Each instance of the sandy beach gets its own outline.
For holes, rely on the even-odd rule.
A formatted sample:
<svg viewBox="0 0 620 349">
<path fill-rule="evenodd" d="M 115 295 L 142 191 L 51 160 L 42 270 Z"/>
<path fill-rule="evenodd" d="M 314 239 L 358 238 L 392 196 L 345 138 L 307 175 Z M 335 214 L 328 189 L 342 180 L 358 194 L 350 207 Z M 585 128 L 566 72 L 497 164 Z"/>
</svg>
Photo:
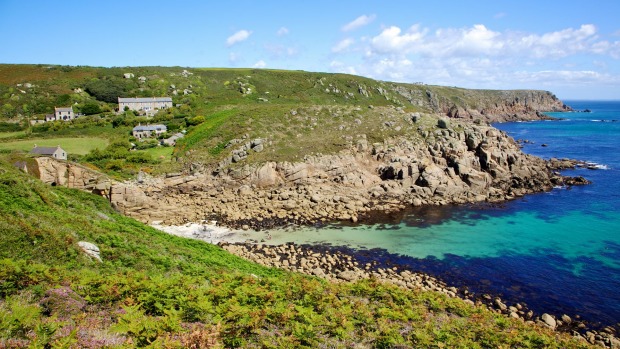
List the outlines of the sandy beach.
<svg viewBox="0 0 620 349">
<path fill-rule="evenodd" d="M 265 233 L 261 233 L 254 231 L 233 230 L 225 227 L 220 226 L 214 221 L 206 221 L 195 223 L 189 223 L 182 225 L 163 225 L 158 220 L 150 225 L 154 228 L 172 235 L 188 238 L 200 240 L 213 244 L 217 244 L 223 242 L 231 243 L 242 242 L 252 242 L 264 238 Z"/>
</svg>

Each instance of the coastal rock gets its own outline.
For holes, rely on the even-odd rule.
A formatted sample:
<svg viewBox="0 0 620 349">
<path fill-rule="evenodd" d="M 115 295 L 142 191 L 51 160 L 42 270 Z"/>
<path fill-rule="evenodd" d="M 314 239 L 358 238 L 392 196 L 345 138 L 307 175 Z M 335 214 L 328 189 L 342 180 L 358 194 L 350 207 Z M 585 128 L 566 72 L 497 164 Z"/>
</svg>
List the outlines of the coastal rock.
<svg viewBox="0 0 620 349">
<path fill-rule="evenodd" d="M 100 251 L 97 245 L 85 241 L 81 241 L 77 244 L 84 253 L 100 262 L 102 262 L 102 260 L 100 256 Z"/>
<path fill-rule="evenodd" d="M 432 129 L 422 132 L 428 136 L 416 132 L 369 145 L 351 138 L 350 147 L 332 155 L 310 155 L 296 162 L 285 161 L 228 165 L 199 172 L 193 176 L 181 175 L 168 178 L 152 178 L 113 184 L 108 191 L 111 202 L 120 212 L 145 222 L 164 220 L 168 224 L 179 224 L 206 219 L 214 219 L 227 226 L 240 228 L 244 224 L 256 229 L 263 229 L 290 224 L 312 224 L 336 220 L 362 222 L 371 214 L 378 211 L 391 212 L 414 206 L 456 204 L 506 200 L 529 193 L 549 190 L 563 181 L 544 160 L 523 153 L 516 142 L 504 133 L 488 125 L 460 120 L 451 120 L 443 129 L 434 125 Z M 250 141 L 238 140 L 229 144 L 249 149 L 266 142 L 256 140 Z M 581 180 L 576 179 L 565 183 L 576 184 Z M 359 134 L 357 140 L 366 140 Z"/>
<path fill-rule="evenodd" d="M 541 319 L 544 323 L 544 324 L 553 329 L 555 329 L 557 325 L 556 320 L 550 315 L 546 313 L 544 313 L 543 315 L 542 313 Z"/>
</svg>

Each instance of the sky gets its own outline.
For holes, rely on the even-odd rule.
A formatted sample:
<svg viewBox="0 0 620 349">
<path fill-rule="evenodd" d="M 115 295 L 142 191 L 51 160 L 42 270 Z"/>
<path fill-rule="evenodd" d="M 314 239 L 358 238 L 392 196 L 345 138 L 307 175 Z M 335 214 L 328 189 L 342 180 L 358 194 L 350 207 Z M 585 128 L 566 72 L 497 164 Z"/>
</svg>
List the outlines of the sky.
<svg viewBox="0 0 620 349">
<path fill-rule="evenodd" d="M 620 0 L 554 0 L 398 1 L 357 0 L 267 1 L 236 0 L 232 1 L 89 0 L 72 1 L 0 0 L 0 63 L 120 66 L 246 67 L 354 74 L 381 80 L 486 89 L 547 89 L 562 99 L 572 100 L 579 99 L 620 100 Z"/>
</svg>

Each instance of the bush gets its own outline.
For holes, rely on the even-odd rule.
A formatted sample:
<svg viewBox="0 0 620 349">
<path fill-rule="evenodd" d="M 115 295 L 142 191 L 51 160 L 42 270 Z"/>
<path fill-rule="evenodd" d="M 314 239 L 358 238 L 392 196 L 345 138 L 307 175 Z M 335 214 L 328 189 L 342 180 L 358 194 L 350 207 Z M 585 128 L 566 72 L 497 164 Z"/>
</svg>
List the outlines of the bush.
<svg viewBox="0 0 620 349">
<path fill-rule="evenodd" d="M 112 103 L 118 103 L 118 97 L 123 96 L 127 93 L 128 87 L 124 81 L 118 80 L 113 80 L 94 80 L 87 83 L 85 87 L 85 91 L 98 100 L 103 102 Z"/>
<path fill-rule="evenodd" d="M 87 102 L 82 106 L 81 110 L 85 115 L 89 115 L 98 114 L 102 111 L 98 103 L 90 101 L 91 102 Z"/>
<path fill-rule="evenodd" d="M 193 126 L 198 125 L 206 121 L 205 117 L 203 116 L 195 116 L 195 117 L 188 119 L 187 122 L 188 126 Z"/>
<path fill-rule="evenodd" d="M 75 314 L 79 314 L 85 308 L 87 304 L 85 300 L 70 288 L 65 286 L 65 287 L 56 288 L 47 290 L 43 299 L 39 303 L 43 309 L 44 314 L 50 316 L 54 315 L 60 318 L 68 318 Z"/>
</svg>

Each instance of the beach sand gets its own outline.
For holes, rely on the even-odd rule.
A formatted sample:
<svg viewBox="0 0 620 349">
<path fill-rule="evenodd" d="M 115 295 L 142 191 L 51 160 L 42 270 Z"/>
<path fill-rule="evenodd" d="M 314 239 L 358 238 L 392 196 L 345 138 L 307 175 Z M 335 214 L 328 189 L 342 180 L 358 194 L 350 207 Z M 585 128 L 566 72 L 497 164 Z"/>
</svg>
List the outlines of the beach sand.
<svg viewBox="0 0 620 349">
<path fill-rule="evenodd" d="M 174 226 L 162 225 L 161 222 L 152 222 L 151 227 L 175 236 L 200 240 L 213 244 L 217 244 L 223 242 L 231 243 L 242 242 L 255 242 L 260 239 L 262 239 L 266 236 L 264 232 L 233 230 L 225 227 L 217 226 L 217 222 L 213 221 L 205 221 L 198 223 L 189 223 L 182 225 Z"/>
</svg>

